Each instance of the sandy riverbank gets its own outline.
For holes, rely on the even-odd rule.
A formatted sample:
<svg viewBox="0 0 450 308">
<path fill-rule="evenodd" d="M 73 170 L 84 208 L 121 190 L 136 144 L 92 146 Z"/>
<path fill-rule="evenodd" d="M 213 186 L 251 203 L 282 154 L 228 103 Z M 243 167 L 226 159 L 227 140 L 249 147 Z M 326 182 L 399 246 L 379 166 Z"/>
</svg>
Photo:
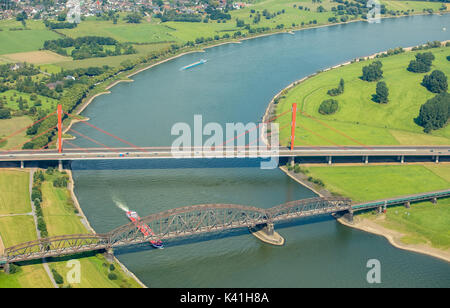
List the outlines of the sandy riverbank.
<svg viewBox="0 0 450 308">
<path fill-rule="evenodd" d="M 354 228 L 370 233 L 385 237 L 390 243 L 392 245 L 397 248 L 406 250 L 431 256 L 441 259 L 445 261 L 450 262 L 450 249 L 444 250 L 439 249 L 435 248 L 428 244 L 413 244 L 415 245 L 404 244 L 401 240 L 401 238 L 407 235 L 397 231 L 385 228 L 381 224 L 376 222 L 382 222 L 385 217 L 381 216 L 373 220 L 356 216 L 354 217 L 354 223 L 349 223 L 340 217 L 338 220 L 340 223 L 349 227 Z"/>
<path fill-rule="evenodd" d="M 430 244 L 418 244 L 412 245 L 404 244 L 401 240 L 403 237 L 408 235 L 395 230 L 388 229 L 380 224 L 385 218 L 384 214 L 374 220 L 360 217 L 355 215 L 353 224 L 341 218 L 337 219 L 338 222 L 346 226 L 384 237 L 388 240 L 390 244 L 397 248 L 406 250 L 427 255 L 444 260 L 445 261 L 450 262 L 450 249 L 444 250 L 432 247 Z M 314 183 L 309 182 L 306 175 L 299 173 L 296 174 L 287 170 L 286 166 L 282 166 L 279 168 L 295 181 L 314 192 L 321 197 L 328 196 L 332 196 L 333 194 L 324 188 L 320 189 L 315 187 Z"/>
</svg>

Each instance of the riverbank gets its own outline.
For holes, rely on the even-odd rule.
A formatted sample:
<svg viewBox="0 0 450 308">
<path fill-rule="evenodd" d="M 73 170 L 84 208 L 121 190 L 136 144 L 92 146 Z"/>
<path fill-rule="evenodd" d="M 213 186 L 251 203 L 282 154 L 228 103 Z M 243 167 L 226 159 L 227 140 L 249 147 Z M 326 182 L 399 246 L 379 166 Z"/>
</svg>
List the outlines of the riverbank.
<svg viewBox="0 0 450 308">
<path fill-rule="evenodd" d="M 450 248 L 440 247 L 435 247 L 429 239 L 433 237 L 433 233 L 439 232 L 439 227 L 428 225 L 429 221 L 436 221 L 435 216 L 445 220 L 445 214 L 428 202 L 416 204 L 412 204 L 410 209 L 406 210 L 402 206 L 394 208 L 388 208 L 387 214 L 379 214 L 375 216 L 371 214 L 355 214 L 353 223 L 348 222 L 341 218 L 336 220 L 343 225 L 370 233 L 385 237 L 394 247 L 435 257 L 450 262 Z M 356 199 L 352 192 L 361 188 L 355 182 L 361 182 L 364 175 L 376 178 L 371 182 L 378 182 L 374 173 L 367 174 L 360 169 L 365 167 L 360 164 L 357 168 L 362 171 L 357 174 L 351 172 L 355 166 L 318 166 L 310 167 L 311 165 L 303 166 L 303 172 L 306 171 L 313 176 L 322 180 L 325 186 L 321 188 L 309 181 L 307 175 L 288 171 L 285 166 L 279 168 L 298 183 L 312 190 L 320 196 L 326 196 L 339 195 Z M 422 174 L 432 185 L 425 190 L 432 190 L 445 186 L 440 175 L 427 173 L 426 170 L 435 170 L 435 164 L 428 164 L 428 167 L 423 167 L 423 164 L 400 165 L 390 165 L 387 170 L 380 170 L 380 175 L 384 178 L 387 186 L 398 185 L 403 182 L 399 178 L 403 173 L 405 179 L 413 177 L 418 174 Z M 370 197 L 374 199 L 380 199 L 386 197 L 393 197 L 392 193 L 381 187 L 377 189 L 372 189 L 370 195 L 374 193 L 378 195 Z M 330 176 L 326 176 L 322 173 L 317 173 L 317 170 L 330 170 L 330 168 L 336 169 L 341 168 L 341 172 L 335 172 L 340 176 L 335 180 Z M 388 215 L 398 216 L 405 214 L 405 223 L 400 219 L 394 223 Z M 420 185 L 423 177 L 417 177 L 416 179 L 405 183 L 403 186 L 409 187 L 411 182 Z M 406 190 L 402 189 L 395 195 L 405 195 L 409 192 L 407 187 Z M 416 215 L 421 216 L 419 225 L 411 219 Z M 446 164 L 440 167 L 450 171 L 450 165 Z M 369 167 L 379 169 L 383 165 L 371 166 Z M 447 202 L 438 206 L 448 208 Z M 420 233 L 423 228 L 427 229 L 427 234 Z M 399 167 L 403 169 L 393 172 L 388 169 L 398 169 Z M 418 190 L 414 186 L 410 192 Z M 404 243 L 406 238 L 410 243 Z M 367 187 L 363 182 L 361 186 Z M 428 206 L 430 208 L 423 211 Z M 345 172 L 346 176 L 342 176 Z"/>
<path fill-rule="evenodd" d="M 355 214 L 353 223 L 349 223 L 342 218 L 337 219 L 340 223 L 346 226 L 381 236 L 385 237 L 389 242 L 393 246 L 397 248 L 422 254 L 431 256 L 445 261 L 450 262 L 450 249 L 445 250 L 441 250 L 433 247 L 427 244 L 405 244 L 401 242 L 401 238 L 409 235 L 404 233 L 393 230 L 384 227 L 377 222 L 377 220 L 373 221 L 366 218 L 362 218 Z M 383 216 L 376 218 L 380 221 L 385 220 Z"/>
</svg>

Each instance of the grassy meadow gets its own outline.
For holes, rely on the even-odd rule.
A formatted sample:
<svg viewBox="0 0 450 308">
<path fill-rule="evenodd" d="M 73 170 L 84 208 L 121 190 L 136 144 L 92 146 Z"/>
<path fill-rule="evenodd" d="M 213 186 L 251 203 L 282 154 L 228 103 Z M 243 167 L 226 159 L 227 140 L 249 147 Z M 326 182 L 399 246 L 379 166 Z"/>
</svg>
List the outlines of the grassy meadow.
<svg viewBox="0 0 450 308">
<path fill-rule="evenodd" d="M 81 221 L 81 217 L 77 215 L 69 190 L 62 187 L 55 187 L 52 181 L 61 176 L 60 172 L 54 170 L 53 174 L 45 174 L 45 180 L 42 184 L 42 188 L 43 201 L 41 205 L 44 219 L 46 223 L 49 236 L 76 234 L 85 234 L 90 233 Z M 81 268 L 81 280 L 80 284 L 71 284 L 71 287 L 80 288 L 87 288 L 94 287 L 98 288 L 123 287 L 140 287 L 135 280 L 124 273 L 116 262 L 113 263 L 115 268 L 114 273 L 119 277 L 115 280 L 108 279 L 109 269 L 109 264 L 101 254 L 96 254 L 78 255 Z M 67 266 L 67 261 L 74 259 L 74 255 L 56 259 L 51 259 L 49 263 L 50 268 L 56 269 L 61 276 L 65 279 L 67 273 L 71 268 Z M 63 285 L 67 286 L 67 280 Z"/>
<path fill-rule="evenodd" d="M 25 171 L 11 170 L 0 170 L 0 233 L 1 241 L 4 247 L 8 247 L 29 241 L 36 240 L 37 236 L 33 216 L 24 213 L 31 213 L 31 207 L 29 193 L 29 172 Z M 46 273 L 42 264 L 30 264 L 21 266 L 19 272 L 9 275 L 0 272 L 0 288 L 39 287 L 52 287 L 51 281 Z M 20 214 L 16 216 L 5 216 L 3 215 Z"/>
<path fill-rule="evenodd" d="M 296 139 L 296 145 L 353 145 L 358 144 L 346 135 L 363 144 L 372 145 L 389 145 L 450 144 L 450 125 L 431 134 L 423 134 L 423 128 L 415 123 L 415 119 L 419 114 L 420 107 L 429 99 L 436 96 L 420 84 L 424 75 L 430 73 L 414 73 L 407 71 L 408 64 L 417 52 L 408 52 L 379 59 L 357 62 L 318 74 L 294 87 L 279 102 L 276 109 L 277 115 L 290 109 L 293 102 L 297 102 L 299 110 L 308 115 L 298 114 L 297 118 Z M 371 96 L 375 94 L 376 82 L 361 81 L 362 67 L 376 60 L 380 60 L 383 65 L 383 79 L 389 89 L 389 102 L 385 104 L 379 104 L 373 101 Z M 443 47 L 430 50 L 435 56 L 431 70 L 439 69 L 450 77 L 450 63 L 446 58 L 450 53 L 450 48 Z M 339 109 L 334 115 L 323 115 L 317 112 L 322 101 L 332 98 L 339 102 Z M 328 96 L 327 91 L 332 88 L 336 88 L 342 77 L 345 83 L 345 90 L 343 94 L 334 97 Z M 291 129 L 286 129 L 280 133 L 280 140 L 286 144 Z M 290 121 L 290 117 L 283 117 L 278 120 L 281 128 Z M 343 135 L 330 128 L 331 127 L 345 134 Z"/>
<path fill-rule="evenodd" d="M 305 167 L 308 176 L 322 180 L 327 190 L 351 198 L 354 202 L 359 202 L 446 189 L 450 188 L 450 164 L 426 164 L 424 165 L 393 165 L 359 166 Z M 406 235 L 400 239 L 406 244 L 415 244 L 428 243 L 435 247 L 446 249 L 450 248 L 450 231 L 448 227 L 450 222 L 450 199 L 440 199 L 435 206 L 430 202 L 413 203 L 410 209 L 400 206 L 390 207 L 381 220 L 371 213 L 359 214 L 364 218 L 373 219 L 377 218 L 376 222 L 390 229 L 396 230 Z"/>
</svg>

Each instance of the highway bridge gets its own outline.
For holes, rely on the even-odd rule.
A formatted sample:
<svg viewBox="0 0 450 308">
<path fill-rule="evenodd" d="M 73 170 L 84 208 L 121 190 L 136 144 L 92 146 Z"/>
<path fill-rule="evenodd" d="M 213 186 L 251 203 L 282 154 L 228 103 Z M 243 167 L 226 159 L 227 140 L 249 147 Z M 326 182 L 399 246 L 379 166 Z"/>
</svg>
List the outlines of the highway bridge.
<svg viewBox="0 0 450 308">
<path fill-rule="evenodd" d="M 267 230 L 273 230 L 273 224 L 306 217 L 330 214 L 335 214 L 352 222 L 354 212 L 375 209 L 380 210 L 389 206 L 401 204 L 408 206 L 413 202 L 428 200 L 434 202 L 440 198 L 450 197 L 450 189 L 438 191 L 373 201 L 364 203 L 352 204 L 350 199 L 336 197 L 326 198 L 319 197 L 288 202 L 268 209 L 264 209 L 253 206 L 247 206 L 232 204 L 209 204 L 195 205 L 172 209 L 144 217 L 141 222 L 147 224 L 153 230 L 154 234 L 149 236 L 144 236 L 134 223 L 129 223 L 104 234 L 80 234 L 57 236 L 28 242 L 6 248 L 3 256 L 0 256 L 0 265 L 16 262 L 74 254 L 88 251 L 105 250 L 111 252 L 113 248 L 143 243 L 147 243 L 151 240 L 165 240 L 195 236 L 241 228 L 252 228 L 258 226 L 265 226 Z"/>
<path fill-rule="evenodd" d="M 323 157 L 328 163 L 332 163 L 332 157 L 361 157 L 367 164 L 370 157 L 394 158 L 403 163 L 407 157 L 426 157 L 438 163 L 440 157 L 450 157 L 450 146 L 328 146 L 301 147 L 297 146 L 292 149 L 285 147 L 262 148 L 258 147 L 234 147 L 212 148 L 207 149 L 200 147 L 188 147 L 180 150 L 169 147 L 133 147 L 111 148 L 98 148 L 66 149 L 62 152 L 55 150 L 24 150 L 0 152 L 0 162 L 58 161 L 95 160 L 116 160 L 139 159 L 164 159 L 227 158 L 258 158 L 281 157 L 291 158 L 304 157 Z"/>
</svg>

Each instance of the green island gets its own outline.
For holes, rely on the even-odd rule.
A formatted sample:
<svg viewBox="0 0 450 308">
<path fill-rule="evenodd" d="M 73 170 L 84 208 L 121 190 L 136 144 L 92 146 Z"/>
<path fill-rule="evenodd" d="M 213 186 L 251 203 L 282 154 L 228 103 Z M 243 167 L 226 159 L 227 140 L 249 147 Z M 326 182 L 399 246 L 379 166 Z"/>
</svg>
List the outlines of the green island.
<svg viewBox="0 0 450 308">
<path fill-rule="evenodd" d="M 0 254 L 7 247 L 37 239 L 39 233 L 41 237 L 72 234 L 86 234 L 91 232 L 82 221 L 82 217 L 72 198 L 68 186 L 72 185 L 70 177 L 65 171 L 61 172 L 51 168 L 45 170 L 33 170 L 32 191 L 30 196 L 30 172 L 14 169 L 0 170 Z M 62 288 L 139 288 L 143 286 L 125 272 L 117 261 L 109 263 L 101 253 L 87 253 L 61 258 L 50 258 L 45 265 L 41 262 L 23 262 L 15 264 L 10 275 L 0 272 L 0 288 L 23 288 L 44 287 L 51 288 L 56 286 Z M 71 284 L 66 280 L 67 274 L 72 267 L 67 267 L 67 262 L 75 258 L 80 262 L 81 276 L 81 283 Z M 31 200 L 31 195 L 34 199 L 35 212 L 32 211 Z M 48 272 L 44 269 L 48 265 Z M 37 225 L 34 216 L 35 214 Z"/>
</svg>

